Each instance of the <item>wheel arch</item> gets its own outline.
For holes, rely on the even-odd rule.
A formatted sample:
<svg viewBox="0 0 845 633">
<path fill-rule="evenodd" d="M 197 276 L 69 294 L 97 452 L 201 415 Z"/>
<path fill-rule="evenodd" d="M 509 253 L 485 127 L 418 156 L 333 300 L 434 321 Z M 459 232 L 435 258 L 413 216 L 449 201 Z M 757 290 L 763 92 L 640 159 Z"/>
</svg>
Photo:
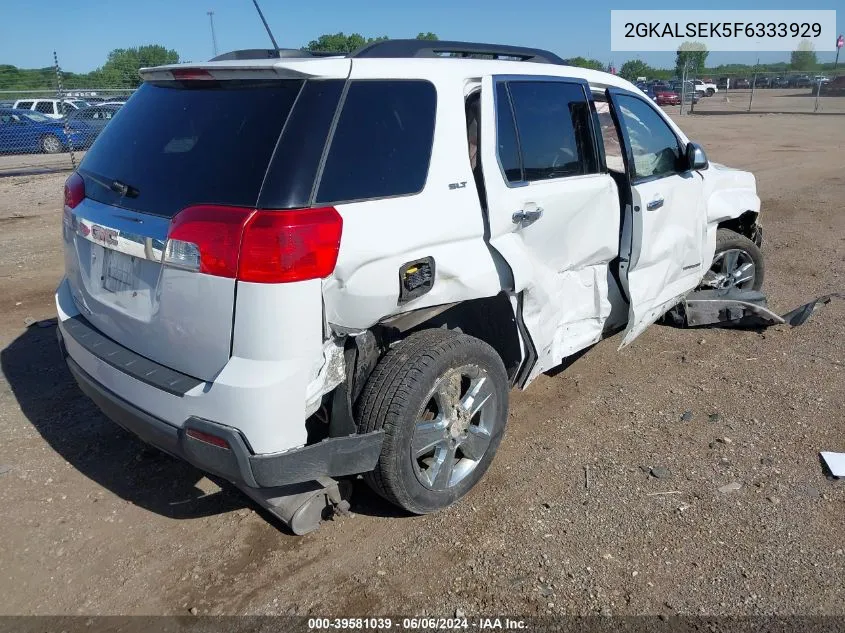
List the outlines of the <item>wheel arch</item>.
<svg viewBox="0 0 845 633">
<path fill-rule="evenodd" d="M 469 300 L 446 306 L 432 314 L 423 316 L 424 320 L 415 323 L 410 320 L 392 319 L 381 326 L 396 329 L 398 338 L 404 338 L 413 333 L 425 329 L 440 328 L 453 329 L 486 342 L 498 353 L 502 360 L 511 383 L 514 384 L 523 360 L 523 342 L 517 319 L 516 309 L 509 295 L 503 291 L 494 296 Z"/>
<path fill-rule="evenodd" d="M 758 222 L 759 216 L 759 212 L 748 210 L 735 218 L 728 219 L 718 223 L 717 229 L 728 229 L 746 237 L 755 242 L 759 247 L 761 244 L 762 236 L 762 232 Z"/>
</svg>

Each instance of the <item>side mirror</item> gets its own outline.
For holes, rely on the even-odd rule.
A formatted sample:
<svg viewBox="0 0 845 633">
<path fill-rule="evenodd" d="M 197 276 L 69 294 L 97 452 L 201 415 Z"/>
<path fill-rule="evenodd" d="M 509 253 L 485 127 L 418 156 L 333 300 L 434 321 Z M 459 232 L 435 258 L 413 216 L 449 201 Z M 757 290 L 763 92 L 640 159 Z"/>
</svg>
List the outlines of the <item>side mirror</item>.
<svg viewBox="0 0 845 633">
<path fill-rule="evenodd" d="M 707 168 L 709 164 L 707 157 L 702 147 L 697 143 L 693 142 L 689 142 L 686 147 L 686 155 L 688 167 L 691 170 L 698 170 Z"/>
</svg>

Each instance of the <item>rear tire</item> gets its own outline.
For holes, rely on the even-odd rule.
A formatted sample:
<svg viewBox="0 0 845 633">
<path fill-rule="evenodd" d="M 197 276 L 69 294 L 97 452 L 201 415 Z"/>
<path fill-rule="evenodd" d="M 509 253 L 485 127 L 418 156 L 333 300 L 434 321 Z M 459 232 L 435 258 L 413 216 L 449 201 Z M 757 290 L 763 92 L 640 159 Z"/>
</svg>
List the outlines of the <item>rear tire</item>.
<svg viewBox="0 0 845 633">
<path fill-rule="evenodd" d="M 447 507 L 462 498 L 482 477 L 490 464 L 503 436 L 507 419 L 509 383 L 502 360 L 495 350 L 485 342 L 458 332 L 444 329 L 430 329 L 415 333 L 393 347 L 381 360 L 371 375 L 358 402 L 356 417 L 361 434 L 383 429 L 385 434 L 380 458 L 374 471 L 364 476 L 369 486 L 387 500 L 415 514 L 424 514 Z"/>
<path fill-rule="evenodd" d="M 63 148 L 62 144 L 58 137 L 52 134 L 46 134 L 41 140 L 41 148 L 44 153 L 51 154 L 60 153 Z"/>
<path fill-rule="evenodd" d="M 713 88 L 707 88 L 706 92 L 706 96 L 711 97 L 715 92 Z"/>
</svg>

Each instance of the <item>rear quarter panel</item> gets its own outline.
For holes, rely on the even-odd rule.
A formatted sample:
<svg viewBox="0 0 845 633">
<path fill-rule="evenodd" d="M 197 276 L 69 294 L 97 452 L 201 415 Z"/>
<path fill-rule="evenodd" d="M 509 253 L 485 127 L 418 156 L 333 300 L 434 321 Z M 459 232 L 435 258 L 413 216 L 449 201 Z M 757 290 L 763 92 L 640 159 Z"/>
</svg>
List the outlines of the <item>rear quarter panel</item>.
<svg viewBox="0 0 845 633">
<path fill-rule="evenodd" d="M 344 222 L 338 261 L 333 275 L 324 281 L 325 310 L 328 324 L 355 331 L 367 328 L 388 316 L 424 307 L 495 295 L 501 286 L 493 259 L 484 241 L 484 220 L 469 160 L 464 105 L 464 83 L 448 77 L 441 82 L 433 82 L 437 93 L 437 114 L 431 159 L 426 183 L 422 192 L 412 195 L 335 205 Z M 399 305 L 399 269 L 404 263 L 431 256 L 435 262 L 435 277 L 433 287 L 426 295 Z M 380 60 L 377 78 L 409 79 L 400 60 Z M 368 78 L 366 68 L 356 72 L 354 64 L 351 79 Z M 461 188 L 449 188 L 455 183 L 465 183 Z"/>
</svg>

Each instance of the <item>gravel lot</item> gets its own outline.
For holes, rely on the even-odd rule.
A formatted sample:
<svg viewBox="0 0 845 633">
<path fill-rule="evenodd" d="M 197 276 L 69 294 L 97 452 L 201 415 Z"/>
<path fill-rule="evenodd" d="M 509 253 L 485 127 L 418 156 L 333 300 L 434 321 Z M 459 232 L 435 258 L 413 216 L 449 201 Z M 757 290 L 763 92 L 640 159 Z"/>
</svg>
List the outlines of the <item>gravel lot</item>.
<svg viewBox="0 0 845 633">
<path fill-rule="evenodd" d="M 371 615 L 476 614 L 845 614 L 842 585 L 845 568 L 845 482 L 826 478 L 818 459 L 819 450 L 845 450 L 845 302 L 832 302 L 799 328 L 776 327 L 763 333 L 654 327 L 620 353 L 618 337 L 605 341 L 557 377 L 542 377 L 524 393 L 514 393 L 507 435 L 486 478 L 462 504 L 434 516 L 402 516 L 360 486 L 353 504 L 354 516 L 329 523 L 311 535 L 293 538 L 270 523 L 236 491 L 220 487 L 189 466 L 150 449 L 103 418 L 79 392 L 59 358 L 53 324 L 52 292 L 63 270 L 59 242 L 62 175 L 0 178 L 0 516 L 4 517 L 0 551 L 0 614 L 258 614 Z M 755 171 L 763 203 L 769 304 L 784 312 L 818 295 L 845 290 L 845 217 L 843 213 L 845 117 L 785 115 L 685 116 L 680 123 L 714 160 Z"/>
</svg>

